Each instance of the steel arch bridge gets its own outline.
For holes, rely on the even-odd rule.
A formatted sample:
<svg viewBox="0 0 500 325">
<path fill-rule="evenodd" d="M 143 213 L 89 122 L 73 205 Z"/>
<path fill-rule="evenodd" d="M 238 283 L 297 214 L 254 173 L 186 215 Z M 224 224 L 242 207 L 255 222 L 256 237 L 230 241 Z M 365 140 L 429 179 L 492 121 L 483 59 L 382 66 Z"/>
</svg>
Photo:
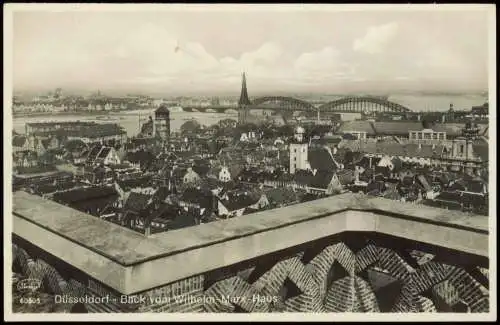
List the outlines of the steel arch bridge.
<svg viewBox="0 0 500 325">
<path fill-rule="evenodd" d="M 322 105 L 318 108 L 320 112 L 382 112 L 410 112 L 411 110 L 404 106 L 394 102 L 389 101 L 386 99 L 375 97 L 365 96 L 360 97 L 349 97 L 343 98 L 326 103 Z"/>
<path fill-rule="evenodd" d="M 293 111 L 297 110 L 312 111 L 317 111 L 317 108 L 312 104 L 306 101 L 298 99 L 292 97 L 278 96 L 267 96 L 261 97 L 252 100 L 252 105 L 257 107 L 262 106 L 265 104 L 275 105 L 271 108 L 278 108 L 281 110 L 288 110 Z"/>
<path fill-rule="evenodd" d="M 389 101 L 386 99 L 375 97 L 366 96 L 356 97 L 355 96 L 343 98 L 326 103 L 317 107 L 314 105 L 306 101 L 291 97 L 281 96 L 266 96 L 255 98 L 252 102 L 253 108 L 264 108 L 283 111 L 291 111 L 336 112 L 354 113 L 371 112 L 410 112 L 410 109 L 397 103 Z"/>
</svg>

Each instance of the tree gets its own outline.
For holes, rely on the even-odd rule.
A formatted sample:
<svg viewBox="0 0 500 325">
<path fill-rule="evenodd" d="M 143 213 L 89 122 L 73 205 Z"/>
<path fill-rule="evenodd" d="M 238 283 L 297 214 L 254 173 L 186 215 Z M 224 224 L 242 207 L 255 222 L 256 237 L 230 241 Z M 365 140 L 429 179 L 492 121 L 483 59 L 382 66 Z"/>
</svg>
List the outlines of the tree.
<svg viewBox="0 0 500 325">
<path fill-rule="evenodd" d="M 430 116 L 424 116 L 422 120 L 422 125 L 424 129 L 429 129 L 433 127 L 435 123 L 435 119 Z"/>
<path fill-rule="evenodd" d="M 344 155 L 344 164 L 350 164 L 354 162 L 354 153 L 349 149 L 347 149 Z"/>
<path fill-rule="evenodd" d="M 285 124 L 287 125 L 280 126 L 278 129 L 278 136 L 283 137 L 290 137 L 294 135 L 294 129 L 291 125 Z"/>
<path fill-rule="evenodd" d="M 274 139 L 276 137 L 277 133 L 276 129 L 271 127 L 267 128 L 264 128 L 263 131 L 263 137 L 266 139 Z"/>
<path fill-rule="evenodd" d="M 183 124 L 180 126 L 181 134 L 197 133 L 200 129 L 201 131 L 201 125 L 196 120 L 192 119 L 192 120 L 187 121 Z"/>
</svg>

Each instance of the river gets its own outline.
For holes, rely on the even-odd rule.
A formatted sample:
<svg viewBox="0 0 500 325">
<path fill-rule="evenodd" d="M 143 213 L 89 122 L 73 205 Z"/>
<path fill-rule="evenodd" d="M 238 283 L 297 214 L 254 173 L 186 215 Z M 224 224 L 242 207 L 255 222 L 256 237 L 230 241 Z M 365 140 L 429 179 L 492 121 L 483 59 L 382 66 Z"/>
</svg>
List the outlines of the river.
<svg viewBox="0 0 500 325">
<path fill-rule="evenodd" d="M 94 113 L 89 115 L 77 114 L 25 116 L 15 117 L 13 121 L 14 130 L 19 133 L 24 133 L 26 123 L 49 121 L 93 121 L 103 123 L 119 123 L 126 131 L 128 136 L 135 136 L 139 131 L 140 125 L 146 121 L 148 117 L 153 115 L 154 109 L 150 109 L 116 112 L 111 112 L 99 114 Z M 415 95 L 391 95 L 388 99 L 408 107 L 414 111 L 447 111 L 451 102 L 456 110 L 470 110 L 472 106 L 482 105 L 487 100 L 486 96 L 475 95 L 445 96 Z M 210 125 L 227 118 L 237 120 L 237 111 L 223 113 L 179 112 L 175 111 L 171 113 L 171 131 L 177 131 L 183 123 L 193 118 L 203 125 Z"/>
<path fill-rule="evenodd" d="M 59 115 L 31 116 L 15 117 L 13 120 L 13 127 L 16 132 L 20 133 L 24 133 L 26 123 L 45 122 L 76 121 L 92 121 L 100 123 L 116 123 L 121 125 L 126 131 L 128 136 L 134 136 L 139 132 L 141 124 L 147 121 L 148 117 L 153 115 L 155 109 L 147 109 L 143 110 L 139 110 L 87 115 L 69 115 Z M 221 120 L 229 118 L 236 120 L 238 119 L 237 113 L 211 113 L 189 112 L 171 112 L 171 131 L 176 131 L 180 129 L 180 126 L 188 120 L 193 119 L 197 120 L 201 125 L 211 125 L 216 123 Z"/>
</svg>

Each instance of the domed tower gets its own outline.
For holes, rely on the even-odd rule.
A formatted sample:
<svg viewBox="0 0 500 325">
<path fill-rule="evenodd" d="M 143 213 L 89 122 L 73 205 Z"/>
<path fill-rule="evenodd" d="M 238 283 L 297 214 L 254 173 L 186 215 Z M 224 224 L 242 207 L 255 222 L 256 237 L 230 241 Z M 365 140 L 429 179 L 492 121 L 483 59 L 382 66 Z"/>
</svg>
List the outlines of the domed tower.
<svg viewBox="0 0 500 325">
<path fill-rule="evenodd" d="M 170 112 L 166 105 L 162 105 L 155 111 L 154 128 L 155 126 L 154 136 L 160 139 L 165 145 L 168 144 L 170 136 Z"/>
<path fill-rule="evenodd" d="M 298 126 L 295 130 L 294 137 L 293 141 L 291 142 L 289 147 L 290 153 L 290 173 L 293 174 L 298 170 L 303 170 L 307 169 L 308 159 L 308 144 L 305 140 L 305 130 L 302 126 Z"/>
<path fill-rule="evenodd" d="M 453 158 L 461 160 L 463 164 L 464 171 L 469 172 L 473 163 L 474 157 L 473 142 L 478 138 L 480 129 L 475 121 L 472 120 L 467 122 L 462 130 L 462 134 L 459 138 L 454 139 L 452 147 L 452 152 Z"/>
</svg>

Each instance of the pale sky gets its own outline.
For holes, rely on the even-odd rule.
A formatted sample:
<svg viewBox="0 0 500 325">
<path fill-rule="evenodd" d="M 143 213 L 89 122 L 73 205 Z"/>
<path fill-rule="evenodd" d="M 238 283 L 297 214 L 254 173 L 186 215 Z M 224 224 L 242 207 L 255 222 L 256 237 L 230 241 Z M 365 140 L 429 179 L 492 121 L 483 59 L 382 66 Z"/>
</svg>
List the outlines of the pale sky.
<svg viewBox="0 0 500 325">
<path fill-rule="evenodd" d="M 242 71 L 247 73 L 249 93 L 281 91 L 300 92 L 329 92 L 333 93 L 382 91 L 389 92 L 412 89 L 420 91 L 488 90 L 488 11 L 484 10 L 360 11 L 301 11 L 241 10 L 225 10 L 222 6 L 220 11 L 200 11 L 98 12 L 94 11 L 30 12 L 15 12 L 13 16 L 13 72 L 15 89 L 45 89 L 57 87 L 86 90 L 107 89 L 148 92 L 187 93 L 206 92 L 239 93 Z"/>
</svg>

